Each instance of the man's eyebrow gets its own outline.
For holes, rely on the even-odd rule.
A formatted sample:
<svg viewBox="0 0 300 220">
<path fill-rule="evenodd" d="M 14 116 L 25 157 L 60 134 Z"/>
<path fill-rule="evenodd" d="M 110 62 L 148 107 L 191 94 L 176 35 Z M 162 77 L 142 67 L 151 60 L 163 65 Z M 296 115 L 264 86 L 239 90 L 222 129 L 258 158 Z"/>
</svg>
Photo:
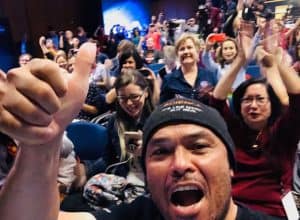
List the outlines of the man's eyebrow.
<svg viewBox="0 0 300 220">
<path fill-rule="evenodd" d="M 194 141 L 200 139 L 202 139 L 203 141 L 203 139 L 212 141 L 213 139 L 212 135 L 209 133 L 205 131 L 200 131 L 184 136 L 184 141 Z"/>
<path fill-rule="evenodd" d="M 148 145 L 157 145 L 168 142 L 170 139 L 171 138 L 163 137 L 157 137 L 155 138 L 151 138 L 148 143 Z"/>
<path fill-rule="evenodd" d="M 191 133 L 184 136 L 183 135 L 184 139 L 189 139 L 206 138 L 211 139 L 212 137 L 209 132 L 208 132 L 204 130 L 198 130 Z M 173 139 L 169 137 L 158 137 L 160 136 L 152 138 L 149 140 L 148 145 L 150 144 L 152 145 L 156 145 L 165 143 Z"/>
</svg>

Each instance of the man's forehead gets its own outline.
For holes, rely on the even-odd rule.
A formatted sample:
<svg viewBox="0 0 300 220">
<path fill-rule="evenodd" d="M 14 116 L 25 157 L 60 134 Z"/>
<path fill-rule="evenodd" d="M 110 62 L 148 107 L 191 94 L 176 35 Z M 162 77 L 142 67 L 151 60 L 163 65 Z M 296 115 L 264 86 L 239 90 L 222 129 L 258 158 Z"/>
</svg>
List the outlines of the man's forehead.
<svg viewBox="0 0 300 220">
<path fill-rule="evenodd" d="M 208 136 L 216 136 L 213 131 L 212 131 L 208 128 L 199 124 L 187 122 L 179 122 L 177 123 L 171 123 L 161 127 L 156 130 L 153 134 L 149 141 L 151 142 L 152 140 L 157 139 L 163 138 L 166 139 L 171 139 L 175 137 L 172 135 L 176 135 L 180 134 L 184 136 L 191 136 L 195 135 Z M 177 130 L 178 132 L 175 131 Z"/>
</svg>

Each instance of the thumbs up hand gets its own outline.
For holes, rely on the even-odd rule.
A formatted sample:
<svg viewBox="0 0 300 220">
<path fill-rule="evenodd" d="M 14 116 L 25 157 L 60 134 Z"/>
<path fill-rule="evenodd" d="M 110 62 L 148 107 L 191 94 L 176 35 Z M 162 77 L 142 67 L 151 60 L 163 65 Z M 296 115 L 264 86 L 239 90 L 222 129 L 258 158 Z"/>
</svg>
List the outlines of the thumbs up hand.
<svg viewBox="0 0 300 220">
<path fill-rule="evenodd" d="M 44 59 L 33 59 L 27 66 L 10 70 L 7 74 L 0 72 L 0 131 L 8 135 L 24 145 L 34 146 L 49 143 L 61 135 L 67 126 L 78 113 L 85 99 L 88 88 L 88 80 L 92 65 L 94 62 L 96 54 L 96 46 L 91 43 L 86 43 L 81 46 L 76 58 L 74 71 L 71 75 L 64 71 L 54 62 Z"/>
</svg>

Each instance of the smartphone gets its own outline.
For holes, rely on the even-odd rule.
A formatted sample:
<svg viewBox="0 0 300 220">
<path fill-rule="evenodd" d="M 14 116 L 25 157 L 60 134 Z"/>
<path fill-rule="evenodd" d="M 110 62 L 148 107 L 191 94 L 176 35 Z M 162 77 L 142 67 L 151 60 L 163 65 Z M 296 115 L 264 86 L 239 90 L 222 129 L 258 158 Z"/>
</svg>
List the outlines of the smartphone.
<svg viewBox="0 0 300 220">
<path fill-rule="evenodd" d="M 250 21 L 254 22 L 256 21 L 256 17 L 254 12 L 252 8 L 251 7 L 247 7 L 245 6 L 242 12 L 242 19 L 246 21 Z"/>
<path fill-rule="evenodd" d="M 138 146 L 137 142 L 142 139 L 142 135 L 141 132 L 135 131 L 126 131 L 124 132 L 125 144 L 126 142 L 126 147 L 128 151 L 133 153 L 134 152 L 137 150 Z"/>
<path fill-rule="evenodd" d="M 213 33 L 215 34 L 210 34 L 208 37 L 208 41 L 212 43 L 223 42 L 226 38 L 226 34 L 222 33 Z"/>
<path fill-rule="evenodd" d="M 140 69 L 139 72 L 145 77 L 149 76 L 150 75 L 150 71 L 147 69 Z"/>
</svg>

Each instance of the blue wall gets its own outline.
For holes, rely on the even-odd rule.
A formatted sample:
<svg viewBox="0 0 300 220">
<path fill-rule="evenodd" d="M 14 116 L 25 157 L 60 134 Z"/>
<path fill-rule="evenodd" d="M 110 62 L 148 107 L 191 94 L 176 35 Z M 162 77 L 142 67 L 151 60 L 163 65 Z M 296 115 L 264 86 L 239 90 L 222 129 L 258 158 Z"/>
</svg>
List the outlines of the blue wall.
<svg viewBox="0 0 300 220">
<path fill-rule="evenodd" d="M 125 26 L 127 30 L 131 30 L 133 28 L 138 26 L 140 28 L 148 25 L 150 20 L 150 5 L 151 1 L 126 0 L 103 0 L 102 3 L 103 17 L 104 23 L 105 33 L 108 34 L 113 25 L 118 24 Z"/>
<path fill-rule="evenodd" d="M 0 18 L 0 69 L 1 69 L 6 72 L 9 69 L 15 66 L 15 60 L 13 48 L 12 40 L 8 23 L 8 20 L 4 18 Z"/>
</svg>

